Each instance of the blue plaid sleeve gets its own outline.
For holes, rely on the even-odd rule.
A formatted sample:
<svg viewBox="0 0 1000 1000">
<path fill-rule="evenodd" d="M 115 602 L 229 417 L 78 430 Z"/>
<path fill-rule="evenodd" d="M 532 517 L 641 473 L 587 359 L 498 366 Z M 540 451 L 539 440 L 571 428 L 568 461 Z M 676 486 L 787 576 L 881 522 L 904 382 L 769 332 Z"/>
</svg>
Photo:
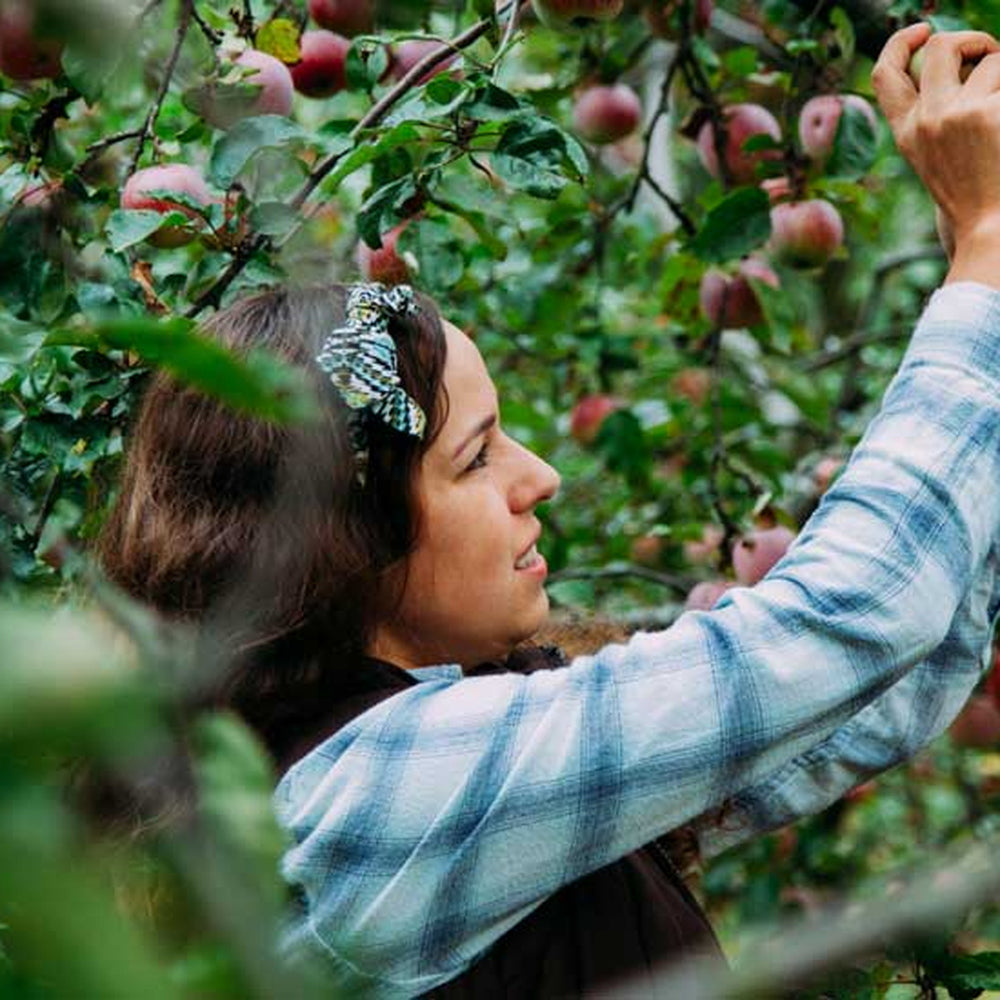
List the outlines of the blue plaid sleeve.
<svg viewBox="0 0 1000 1000">
<path fill-rule="evenodd" d="M 328 958 L 334 987 L 386 996 L 407 996 L 428 990 L 458 974 L 506 931 L 561 886 L 748 790 L 761 787 L 870 710 L 874 716 L 918 665 L 925 683 L 947 667 L 931 655 L 948 636 L 967 596 L 981 589 L 1000 521 L 996 492 L 1000 461 L 1000 295 L 979 285 L 949 285 L 932 298 L 883 405 L 836 486 L 779 565 L 756 588 L 731 590 L 715 611 L 687 613 L 667 631 L 639 635 L 554 671 L 425 681 L 372 708 L 311 752 L 282 778 L 275 795 L 276 810 L 293 839 L 282 869 L 302 901 L 285 941 L 289 950 L 318 951 Z"/>
</svg>

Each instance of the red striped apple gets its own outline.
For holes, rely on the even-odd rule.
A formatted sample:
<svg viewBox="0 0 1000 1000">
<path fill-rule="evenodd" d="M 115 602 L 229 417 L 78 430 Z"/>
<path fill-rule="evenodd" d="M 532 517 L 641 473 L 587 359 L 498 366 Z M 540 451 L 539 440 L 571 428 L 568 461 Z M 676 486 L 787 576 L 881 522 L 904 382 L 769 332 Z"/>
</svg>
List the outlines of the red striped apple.
<svg viewBox="0 0 1000 1000">
<path fill-rule="evenodd" d="M 723 110 L 725 121 L 724 158 L 730 179 L 735 183 L 742 184 L 753 180 L 757 165 L 766 160 L 780 158 L 781 152 L 775 149 L 764 149 L 748 152 L 744 150 L 744 144 L 753 137 L 760 135 L 768 136 L 777 142 L 781 140 L 781 131 L 779 123 L 767 109 L 760 105 L 749 103 L 730 105 Z M 711 121 L 705 121 L 697 136 L 697 150 L 702 163 L 713 177 L 720 177 L 720 167 L 715 141 L 715 129 Z"/>
<path fill-rule="evenodd" d="M 877 117 L 871 105 L 863 98 L 855 94 L 841 95 L 830 94 L 815 97 L 806 102 L 801 111 L 798 124 L 800 142 L 803 152 L 809 157 L 816 160 L 825 160 L 832 151 L 840 120 L 845 108 L 855 109 L 866 116 L 874 131 L 877 127 Z"/>
<path fill-rule="evenodd" d="M 212 195 L 201 173 L 194 168 L 185 164 L 167 164 L 139 170 L 128 179 L 122 192 L 121 208 L 133 210 L 149 210 L 167 214 L 174 211 L 179 212 L 191 219 L 191 223 L 183 226 L 170 226 L 159 230 L 148 238 L 148 242 L 163 248 L 182 246 L 192 241 L 203 223 L 201 216 L 193 209 L 180 201 L 174 201 L 160 193 L 174 192 L 206 207 L 212 203 Z"/>
<path fill-rule="evenodd" d="M 780 283 L 777 275 L 770 266 L 760 259 L 750 257 L 740 263 L 736 275 L 731 276 L 718 269 L 710 269 L 704 275 L 700 286 L 699 299 L 703 315 L 715 325 L 726 329 L 753 326 L 763 321 L 763 313 L 758 296 L 748 279 L 755 279 L 773 288 L 778 288 Z"/>
<path fill-rule="evenodd" d="M 0 0 L 0 73 L 17 80 L 51 79 L 60 75 L 61 68 L 62 41 L 35 34 L 35 4 L 24 0 Z"/>
<path fill-rule="evenodd" d="M 577 99 L 573 109 L 573 120 L 575 129 L 581 137 L 596 144 L 612 143 L 635 131 L 641 120 L 641 103 L 636 93 L 625 84 L 618 83 L 611 85 L 600 85 L 592 86 L 583 91 Z"/>
<path fill-rule="evenodd" d="M 300 40 L 301 59 L 289 68 L 295 89 L 306 96 L 315 98 L 332 96 L 346 87 L 346 58 L 351 46 L 347 39 L 328 30 L 310 30 L 302 33 Z"/>
<path fill-rule="evenodd" d="M 309 0 L 309 12 L 314 22 L 322 28 L 350 37 L 372 31 L 374 22 L 374 0 Z"/>
<path fill-rule="evenodd" d="M 844 228 L 840 214 L 832 204 L 821 198 L 797 202 L 786 202 L 775 205 L 771 210 L 772 235 L 768 246 L 777 258 L 791 265 L 801 267 L 823 266 L 843 246 Z"/>
<path fill-rule="evenodd" d="M 753 530 L 735 542 L 733 547 L 732 556 L 733 569 L 738 581 L 744 585 L 751 586 L 759 582 L 784 555 L 796 536 L 790 529 L 780 525 L 772 528 Z"/>
</svg>

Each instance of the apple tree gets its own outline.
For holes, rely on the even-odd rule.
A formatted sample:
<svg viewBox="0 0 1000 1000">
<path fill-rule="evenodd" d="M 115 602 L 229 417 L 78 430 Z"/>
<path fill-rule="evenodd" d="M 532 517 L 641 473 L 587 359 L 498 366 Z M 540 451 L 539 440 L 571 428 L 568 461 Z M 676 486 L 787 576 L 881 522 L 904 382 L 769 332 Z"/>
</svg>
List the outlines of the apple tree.
<svg viewBox="0 0 1000 1000">
<path fill-rule="evenodd" d="M 779 0 L 0 0 L 0 614 L 12 663 L 0 679 L 0 871 L 12 872 L 0 899 L 0 992 L 36 997 L 39 989 L 234 996 L 288 990 L 265 945 L 281 906 L 270 875 L 281 846 L 267 807 L 269 772 L 249 733 L 227 716 L 179 721 L 175 695 L 191 653 L 183 635 L 104 585 L 86 554 L 112 497 L 132 414 L 151 371 L 160 368 L 242 410 L 282 423 L 308 418 L 308 400 L 294 374 L 270 356 L 233 357 L 199 332 L 198 321 L 235 297 L 276 283 L 371 280 L 418 285 L 476 340 L 498 382 L 505 424 L 562 471 L 563 493 L 543 516 L 556 620 L 598 617 L 610 630 L 667 625 L 686 607 L 710 608 L 729 586 L 755 584 L 780 557 L 832 481 L 877 406 L 924 300 L 945 274 L 932 205 L 899 155 L 873 104 L 868 72 L 890 31 L 929 12 L 914 0 L 818 4 Z M 703 874 L 703 892 L 733 952 L 752 952 L 753 920 L 820 912 L 830 897 L 868 878 L 888 878 L 924 854 L 989 836 L 1000 800 L 1000 691 L 995 680 L 977 694 L 950 734 L 911 765 L 854 792 L 822 815 L 721 859 Z M 997 912 L 971 891 L 943 935 L 856 954 L 837 996 L 973 995 L 1000 986 Z M 200 793 L 199 822 L 182 835 L 165 829 L 115 852 L 58 793 L 59 758 L 85 755 L 135 788 L 165 747 L 173 747 Z M 929 11 L 937 27 L 989 27 L 994 8 L 956 0 Z M 141 669 L 128 669 L 94 618 L 94 607 L 126 637 Z M 207 894 L 198 888 L 207 868 L 217 872 Z"/>
</svg>

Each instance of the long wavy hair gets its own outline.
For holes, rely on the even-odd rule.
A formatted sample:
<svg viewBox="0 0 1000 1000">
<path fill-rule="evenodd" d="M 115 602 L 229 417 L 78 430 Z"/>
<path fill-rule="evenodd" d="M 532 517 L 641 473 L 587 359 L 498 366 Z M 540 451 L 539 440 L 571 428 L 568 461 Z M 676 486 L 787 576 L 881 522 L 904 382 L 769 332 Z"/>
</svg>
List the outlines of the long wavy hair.
<svg viewBox="0 0 1000 1000">
<path fill-rule="evenodd" d="M 419 534 L 419 510 L 414 498 L 416 468 L 447 416 L 443 377 L 446 348 L 441 319 L 432 301 L 418 294 L 416 314 L 391 320 L 402 385 L 429 417 L 423 440 L 398 432 L 376 419 L 368 422 L 369 458 L 363 485 L 357 480 L 345 404 L 314 361 L 328 332 L 343 323 L 348 288 L 333 285 L 303 289 L 280 288 L 246 298 L 214 315 L 205 331 L 239 354 L 263 348 L 305 372 L 319 402 L 319 420 L 288 426 L 244 415 L 161 372 L 152 378 L 131 431 L 120 489 L 97 542 L 98 562 L 112 581 L 171 620 L 195 623 L 222 665 L 206 672 L 200 701 L 234 708 L 258 733 L 279 761 L 350 681 L 352 669 L 369 647 L 376 624 L 390 614 L 405 582 L 404 566 Z"/>
</svg>

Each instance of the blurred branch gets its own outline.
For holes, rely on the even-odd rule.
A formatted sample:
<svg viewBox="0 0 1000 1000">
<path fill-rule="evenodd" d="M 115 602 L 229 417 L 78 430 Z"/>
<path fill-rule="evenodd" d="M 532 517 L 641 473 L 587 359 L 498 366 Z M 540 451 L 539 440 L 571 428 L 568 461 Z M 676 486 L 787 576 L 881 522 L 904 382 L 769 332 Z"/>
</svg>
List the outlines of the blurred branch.
<svg viewBox="0 0 1000 1000">
<path fill-rule="evenodd" d="M 610 580 L 632 578 L 644 580 L 684 594 L 689 591 L 694 582 L 690 579 L 640 566 L 631 565 L 613 566 L 585 568 L 569 568 L 553 572 L 549 578 L 550 582 L 556 582 L 579 579 L 590 580 Z"/>
<path fill-rule="evenodd" d="M 903 338 L 911 332 L 911 325 L 901 324 L 873 332 L 860 331 L 849 336 L 838 347 L 813 356 L 802 366 L 802 371 L 810 373 L 824 369 L 849 358 L 860 352 L 863 348 L 872 344 Z"/>
<path fill-rule="evenodd" d="M 649 185 L 667 206 L 687 235 L 692 236 L 696 230 L 694 224 L 681 204 L 667 192 L 662 187 L 652 176 L 649 169 L 649 155 L 652 136 L 656 126 L 669 109 L 671 86 L 680 64 L 680 49 L 671 61 L 661 85 L 657 107 L 643 135 L 643 155 L 636 178 L 624 202 L 625 211 L 629 213 L 633 210 L 637 196 L 643 182 Z"/>
<path fill-rule="evenodd" d="M 835 6 L 841 8 L 848 16 L 854 29 L 856 49 L 873 60 L 877 58 L 892 31 L 903 23 L 894 20 L 890 13 L 894 0 L 824 0 L 819 5 L 819 12 L 824 14 Z M 800 10 L 811 12 L 817 7 L 816 0 L 792 0 L 792 5 Z"/>
<path fill-rule="evenodd" d="M 862 900 L 847 900 L 838 912 L 820 920 L 815 916 L 776 928 L 771 947 L 766 944 L 748 950 L 735 970 L 721 969 L 718 963 L 690 962 L 663 975 L 657 982 L 656 996 L 676 996 L 691 1000 L 717 1000 L 788 996 L 788 988 L 814 981 L 817 976 L 842 969 L 852 962 L 869 958 L 891 944 L 920 940 L 933 933 L 953 929 L 973 908 L 1000 900 L 1000 842 L 993 836 L 960 856 L 914 873 L 905 889 Z M 633 996 L 624 982 L 618 996 Z"/>
</svg>

